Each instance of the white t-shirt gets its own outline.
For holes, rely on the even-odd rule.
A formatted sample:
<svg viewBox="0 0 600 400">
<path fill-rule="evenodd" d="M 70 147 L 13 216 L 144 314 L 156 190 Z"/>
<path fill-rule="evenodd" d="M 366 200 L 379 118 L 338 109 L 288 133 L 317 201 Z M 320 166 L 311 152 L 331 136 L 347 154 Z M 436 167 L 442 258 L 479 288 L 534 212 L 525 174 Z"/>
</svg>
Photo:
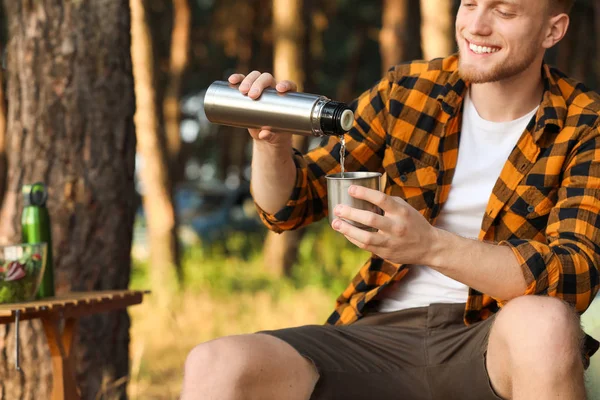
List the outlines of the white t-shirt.
<svg viewBox="0 0 600 400">
<path fill-rule="evenodd" d="M 448 198 L 438 217 L 436 226 L 464 237 L 478 239 L 484 213 L 494 186 L 509 156 L 537 109 L 516 120 L 508 122 L 490 122 L 480 117 L 468 94 L 465 99 L 457 164 Z M 389 312 L 410 308 L 427 306 L 433 303 L 465 303 L 468 297 L 468 286 L 450 278 L 427 266 L 421 265 L 409 266 L 409 271 L 403 279 L 385 290 L 379 296 L 381 303 L 378 311 Z"/>
</svg>

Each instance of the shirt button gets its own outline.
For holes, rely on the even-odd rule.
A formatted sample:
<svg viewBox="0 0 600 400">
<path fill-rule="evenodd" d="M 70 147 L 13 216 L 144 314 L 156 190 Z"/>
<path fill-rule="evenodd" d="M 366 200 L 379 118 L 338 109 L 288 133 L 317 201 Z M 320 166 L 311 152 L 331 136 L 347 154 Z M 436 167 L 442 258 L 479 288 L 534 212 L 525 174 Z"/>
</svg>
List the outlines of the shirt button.
<svg viewBox="0 0 600 400">
<path fill-rule="evenodd" d="M 402 182 L 406 182 L 408 179 L 407 175 L 406 174 L 402 174 L 400 177 L 400 179 Z"/>
<path fill-rule="evenodd" d="M 531 213 L 535 211 L 535 207 L 533 205 L 529 205 L 527 208 L 527 210 L 530 214 Z"/>
</svg>

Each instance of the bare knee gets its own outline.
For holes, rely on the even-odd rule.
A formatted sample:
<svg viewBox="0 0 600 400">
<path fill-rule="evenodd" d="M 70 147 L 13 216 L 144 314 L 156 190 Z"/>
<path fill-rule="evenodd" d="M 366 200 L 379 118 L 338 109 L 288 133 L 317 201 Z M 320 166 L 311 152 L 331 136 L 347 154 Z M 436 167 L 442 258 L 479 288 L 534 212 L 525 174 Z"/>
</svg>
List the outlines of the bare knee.
<svg viewBox="0 0 600 400">
<path fill-rule="evenodd" d="M 230 336 L 217 339 L 198 345 L 188 355 L 185 364 L 184 381 L 193 381 L 197 385 L 228 383 L 235 386 L 242 386 L 245 378 L 249 375 L 252 370 L 252 359 L 246 346 L 247 340 L 244 336 Z"/>
<path fill-rule="evenodd" d="M 293 382 L 293 386 L 297 388 L 297 392 L 285 398 L 308 398 L 318 377 L 313 367 L 288 344 L 272 336 L 252 334 L 224 337 L 196 346 L 189 354 L 186 360 L 185 367 L 182 399 L 195 398 L 188 393 L 203 393 L 205 398 L 211 398 L 207 393 L 218 393 L 218 399 L 269 399 L 271 392 L 275 395 L 281 392 L 280 385 L 285 385 L 286 381 Z"/>
<path fill-rule="evenodd" d="M 582 333 L 579 317 L 573 307 L 559 299 L 545 296 L 523 296 L 510 300 L 498 315 L 492 329 L 492 335 L 503 342 L 506 346 L 512 358 L 524 361 L 530 359 L 540 365 L 552 366 L 569 361 L 581 362 L 581 347 Z"/>
</svg>

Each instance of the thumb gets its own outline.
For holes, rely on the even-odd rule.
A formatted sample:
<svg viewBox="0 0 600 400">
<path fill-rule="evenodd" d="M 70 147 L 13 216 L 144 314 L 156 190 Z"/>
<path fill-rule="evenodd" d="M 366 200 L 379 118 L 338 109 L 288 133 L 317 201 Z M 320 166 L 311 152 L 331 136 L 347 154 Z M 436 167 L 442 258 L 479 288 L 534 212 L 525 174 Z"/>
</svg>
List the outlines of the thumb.
<svg viewBox="0 0 600 400">
<path fill-rule="evenodd" d="M 264 140 L 269 142 L 273 140 L 275 137 L 273 133 L 271 131 L 267 130 L 262 130 L 261 132 L 260 130 L 258 137 L 260 140 Z"/>
</svg>

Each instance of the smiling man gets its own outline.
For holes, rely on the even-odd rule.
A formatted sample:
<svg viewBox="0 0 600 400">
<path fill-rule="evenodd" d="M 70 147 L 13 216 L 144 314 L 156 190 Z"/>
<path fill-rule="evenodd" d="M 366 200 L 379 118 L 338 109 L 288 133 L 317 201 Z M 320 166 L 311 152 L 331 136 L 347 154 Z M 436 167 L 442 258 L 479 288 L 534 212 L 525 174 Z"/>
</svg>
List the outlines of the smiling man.
<svg viewBox="0 0 600 400">
<path fill-rule="evenodd" d="M 567 31 L 572 1 L 548 0 L 462 1 L 456 20 L 458 56 L 397 66 L 355 102 L 356 123 L 346 137 L 348 151 L 346 169 L 386 172 L 385 193 L 351 186 L 350 195 L 378 204 L 386 213 L 379 215 L 338 205 L 335 215 L 377 228 L 378 232 L 366 232 L 337 218 L 331 225 L 359 247 L 373 254 L 341 295 L 327 325 L 315 325 L 222 338 L 198 346 L 188 355 L 182 399 L 400 399 L 412 400 L 585 399 L 584 371 L 599 344 L 581 331 L 578 315 L 586 310 L 598 291 L 600 256 L 600 96 L 542 62 L 546 50 L 561 40 Z M 254 145 L 252 186 L 255 200 L 265 223 L 274 231 L 296 229 L 327 216 L 325 174 L 339 172 L 339 140 L 327 138 L 322 145 L 304 156 L 292 150 L 290 135 L 251 129 Z M 271 86 L 282 92 L 296 90 L 294 82 L 276 82 L 271 75 L 254 71 L 247 76 L 235 74 L 229 80 L 254 99 Z"/>
</svg>

